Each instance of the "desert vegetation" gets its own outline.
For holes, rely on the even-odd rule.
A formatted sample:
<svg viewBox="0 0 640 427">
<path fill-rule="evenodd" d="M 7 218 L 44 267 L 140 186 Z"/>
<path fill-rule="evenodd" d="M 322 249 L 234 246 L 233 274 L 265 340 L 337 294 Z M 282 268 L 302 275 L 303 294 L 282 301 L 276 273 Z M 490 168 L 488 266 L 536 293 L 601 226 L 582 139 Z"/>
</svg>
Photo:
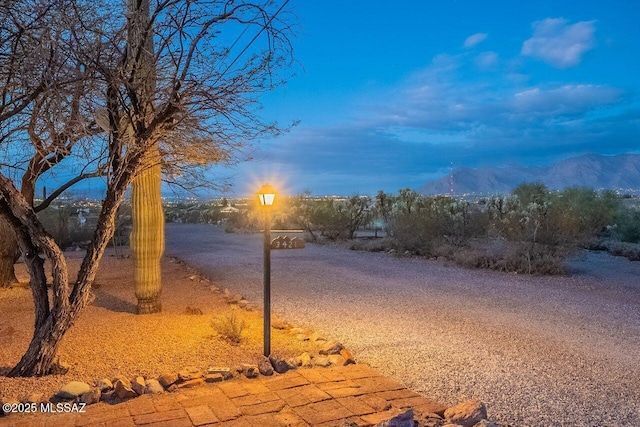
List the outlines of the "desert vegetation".
<svg viewBox="0 0 640 427">
<path fill-rule="evenodd" d="M 619 195 L 612 191 L 598 192 L 590 188 L 572 187 L 559 191 L 551 191 L 540 183 L 524 183 L 515 188 L 510 195 L 480 198 L 473 200 L 443 196 L 425 196 L 409 189 L 402 189 L 396 194 L 387 194 L 381 191 L 374 197 L 356 195 L 345 198 L 316 198 L 308 192 L 286 199 L 274 215 L 274 228 L 295 228 L 305 230 L 311 242 L 346 242 L 353 250 L 385 251 L 399 254 L 445 259 L 467 267 L 488 268 L 509 272 L 533 274 L 559 274 L 563 272 L 564 261 L 579 248 L 602 249 L 640 261 L 640 205 L 636 199 Z M 251 203 L 227 220 L 227 230 L 258 230 L 260 226 L 259 210 Z"/>
</svg>

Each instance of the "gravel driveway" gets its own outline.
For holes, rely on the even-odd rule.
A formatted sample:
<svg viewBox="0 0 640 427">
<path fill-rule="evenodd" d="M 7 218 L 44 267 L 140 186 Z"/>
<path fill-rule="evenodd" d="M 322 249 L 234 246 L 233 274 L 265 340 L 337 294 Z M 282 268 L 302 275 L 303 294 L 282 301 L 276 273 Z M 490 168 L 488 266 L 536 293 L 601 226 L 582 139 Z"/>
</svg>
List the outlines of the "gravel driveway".
<svg viewBox="0 0 640 427">
<path fill-rule="evenodd" d="M 640 426 L 640 264 L 600 253 L 585 253 L 571 263 L 571 275 L 563 277 L 534 277 L 460 268 L 422 259 L 393 257 L 387 254 L 356 252 L 334 247 L 308 244 L 304 250 L 272 251 L 272 307 L 274 312 L 295 323 L 309 326 L 344 343 L 360 361 L 404 382 L 410 388 L 449 405 L 476 397 L 486 402 L 491 420 L 518 426 Z M 262 302 L 262 236 L 258 234 L 225 234 L 222 228 L 208 225 L 166 224 L 166 253 L 181 258 L 207 275 L 219 285 L 241 293 L 258 304 Z"/>
</svg>

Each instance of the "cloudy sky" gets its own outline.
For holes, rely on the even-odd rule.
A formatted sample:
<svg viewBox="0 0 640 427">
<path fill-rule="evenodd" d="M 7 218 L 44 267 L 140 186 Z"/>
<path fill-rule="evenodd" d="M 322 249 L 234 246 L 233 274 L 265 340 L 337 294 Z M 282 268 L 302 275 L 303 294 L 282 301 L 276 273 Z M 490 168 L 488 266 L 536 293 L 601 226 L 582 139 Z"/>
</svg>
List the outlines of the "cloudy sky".
<svg viewBox="0 0 640 427">
<path fill-rule="evenodd" d="M 284 89 L 264 98 L 264 116 L 284 124 L 300 119 L 300 124 L 284 137 L 261 143 L 257 162 L 243 164 L 228 172 L 238 194 L 252 191 L 256 182 L 274 181 L 291 193 L 309 189 L 314 194 L 373 194 L 381 189 L 392 193 L 405 186 L 414 188 L 448 173 L 450 167 L 517 164 L 542 165 L 584 153 L 640 153 L 640 41 L 640 5 L 633 1 L 501 1 L 447 0 L 435 1 L 319 1 L 291 0 L 301 25 L 294 43 L 295 54 L 305 70 L 300 70 Z"/>
</svg>

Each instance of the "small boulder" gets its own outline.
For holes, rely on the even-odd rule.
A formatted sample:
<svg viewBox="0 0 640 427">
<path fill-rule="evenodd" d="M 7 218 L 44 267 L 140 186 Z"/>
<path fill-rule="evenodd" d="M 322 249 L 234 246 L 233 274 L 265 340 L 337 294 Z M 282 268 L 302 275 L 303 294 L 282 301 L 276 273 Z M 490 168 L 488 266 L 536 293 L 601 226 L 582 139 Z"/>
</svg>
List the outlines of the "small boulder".
<svg viewBox="0 0 640 427">
<path fill-rule="evenodd" d="M 101 397 L 101 392 L 99 388 L 95 387 L 90 390 L 84 393 L 80 396 L 79 401 L 88 405 L 91 405 L 99 402 Z"/>
<path fill-rule="evenodd" d="M 115 392 L 112 388 L 112 390 L 101 392 L 100 401 L 106 402 L 110 402 L 113 401 L 115 394 Z"/>
<path fill-rule="evenodd" d="M 113 384 L 111 380 L 107 378 L 103 378 L 103 379 L 97 381 L 96 386 L 101 392 L 108 391 L 113 389 Z"/>
<path fill-rule="evenodd" d="M 119 381 L 124 385 L 128 387 L 131 387 L 131 382 L 128 378 L 124 376 L 118 375 L 112 381 L 115 389 L 115 386 L 118 381 Z"/>
<path fill-rule="evenodd" d="M 265 376 L 269 376 L 273 375 L 274 371 L 271 361 L 266 357 L 263 355 L 259 357 L 258 364 L 258 369 L 260 373 L 261 374 Z"/>
<path fill-rule="evenodd" d="M 131 387 L 129 381 L 129 386 L 119 378 L 114 384 L 114 392 L 115 396 L 122 400 L 130 399 L 139 396 Z"/>
<path fill-rule="evenodd" d="M 224 380 L 232 379 L 233 375 L 233 374 L 230 368 L 224 367 L 209 367 L 207 371 L 208 374 L 220 374 Z"/>
<path fill-rule="evenodd" d="M 178 381 L 178 375 L 174 373 L 166 372 L 162 374 L 161 374 L 159 378 L 158 379 L 159 383 L 166 389 L 168 388 L 176 382 Z"/>
<path fill-rule="evenodd" d="M 247 378 L 256 378 L 258 375 L 259 371 L 258 366 L 254 365 L 247 364 L 243 364 L 242 367 L 242 374 Z"/>
<path fill-rule="evenodd" d="M 290 368 L 286 361 L 282 358 L 278 356 L 273 355 L 269 357 L 271 364 L 276 372 L 280 374 L 287 372 Z"/>
<path fill-rule="evenodd" d="M 377 423 L 374 427 L 414 427 L 414 416 L 413 409 L 410 408 L 386 420 Z"/>
<path fill-rule="evenodd" d="M 346 361 L 344 357 L 343 357 L 339 354 L 335 355 L 331 355 L 327 356 L 328 361 L 333 365 L 338 366 L 344 366 L 346 365 Z"/>
<path fill-rule="evenodd" d="M 90 391 L 91 387 L 87 384 L 83 382 L 77 381 L 73 381 L 68 383 L 59 390 L 56 396 L 62 399 L 68 400 L 72 400 L 77 398 L 84 393 Z"/>
<path fill-rule="evenodd" d="M 214 383 L 223 381 L 224 378 L 223 378 L 222 374 L 218 373 L 214 373 L 216 374 L 206 374 L 205 377 L 205 382 L 210 383 Z"/>
<path fill-rule="evenodd" d="M 189 381 L 194 379 L 201 378 L 203 377 L 203 373 L 197 368 L 192 366 L 182 369 L 178 374 L 178 380 L 182 382 Z"/>
<path fill-rule="evenodd" d="M 314 362 L 315 366 L 325 367 L 329 367 L 331 364 L 331 363 L 327 357 L 317 357 Z"/>
<path fill-rule="evenodd" d="M 473 427 L 474 425 L 487 418 L 487 412 L 484 403 L 479 400 L 469 400 L 447 409 L 444 414 L 445 419 L 448 423 L 457 424 L 467 427 Z"/>
<path fill-rule="evenodd" d="M 312 367 L 312 364 L 310 355 L 306 352 L 304 352 L 299 356 L 295 358 L 296 365 L 302 367 L 309 368 L 307 367 Z"/>
<path fill-rule="evenodd" d="M 204 385 L 204 379 L 202 378 L 193 378 L 195 379 L 188 380 L 184 382 L 180 383 L 178 383 L 178 388 L 191 388 L 199 386 Z"/>
<path fill-rule="evenodd" d="M 343 357 L 345 361 L 344 364 L 345 365 L 355 364 L 356 363 L 354 357 L 351 352 L 344 348 L 340 351 L 339 355 Z"/>
<path fill-rule="evenodd" d="M 500 427 L 499 425 L 488 421 L 485 419 L 482 420 L 473 426 L 474 427 Z"/>
<path fill-rule="evenodd" d="M 342 344 L 338 342 L 334 341 L 328 341 L 322 348 L 319 352 L 320 354 L 325 355 L 334 355 L 339 354 L 342 349 L 344 348 Z"/>
<path fill-rule="evenodd" d="M 145 380 L 142 376 L 138 376 L 131 380 L 131 388 L 139 395 L 143 395 L 145 392 L 146 385 Z"/>
<path fill-rule="evenodd" d="M 159 381 L 155 379 L 150 379 L 145 382 L 145 388 L 144 393 L 147 394 L 159 394 L 164 392 L 164 388 L 163 387 Z"/>
</svg>

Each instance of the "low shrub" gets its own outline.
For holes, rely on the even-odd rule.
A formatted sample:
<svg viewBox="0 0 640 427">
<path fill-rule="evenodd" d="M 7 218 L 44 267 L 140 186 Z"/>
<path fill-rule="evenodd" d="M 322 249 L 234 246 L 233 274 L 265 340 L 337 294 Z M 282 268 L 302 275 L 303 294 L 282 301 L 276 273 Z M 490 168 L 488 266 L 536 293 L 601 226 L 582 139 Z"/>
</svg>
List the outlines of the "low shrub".
<svg viewBox="0 0 640 427">
<path fill-rule="evenodd" d="M 243 332 L 247 326 L 245 320 L 238 315 L 237 309 L 232 309 L 223 315 L 216 318 L 211 322 L 212 326 L 221 337 L 232 343 L 237 344 L 241 341 Z"/>
</svg>

